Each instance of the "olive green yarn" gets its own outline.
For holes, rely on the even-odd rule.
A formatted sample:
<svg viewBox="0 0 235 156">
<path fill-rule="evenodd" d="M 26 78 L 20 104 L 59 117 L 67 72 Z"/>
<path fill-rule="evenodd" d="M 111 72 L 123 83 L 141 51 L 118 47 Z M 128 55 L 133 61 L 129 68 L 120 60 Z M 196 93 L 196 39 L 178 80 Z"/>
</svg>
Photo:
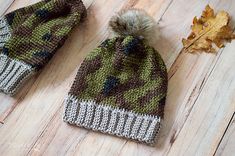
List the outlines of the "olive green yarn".
<svg viewBox="0 0 235 156">
<path fill-rule="evenodd" d="M 166 73 L 166 68 L 162 59 L 159 54 L 157 54 L 155 50 L 144 43 L 146 42 L 142 42 L 143 46 L 145 49 L 146 56 L 140 59 L 140 62 L 136 62 L 139 58 L 125 56 L 127 60 L 122 62 L 124 67 L 121 71 L 117 69 L 112 65 L 115 60 L 115 56 L 117 52 L 115 46 L 116 41 L 119 39 L 118 37 L 111 40 L 109 39 L 103 42 L 99 47 L 95 49 L 85 58 L 84 62 L 89 61 L 97 60 L 98 57 L 101 58 L 101 67 L 94 72 L 87 74 L 85 80 L 86 88 L 79 94 L 79 98 L 86 100 L 91 100 L 95 98 L 100 94 L 102 94 L 103 87 L 107 77 L 111 75 L 117 78 L 122 84 L 128 81 L 132 77 L 135 72 L 138 72 L 139 74 L 138 78 L 145 83 L 144 85 L 128 90 L 123 93 L 124 100 L 130 105 L 126 106 L 134 112 L 142 114 L 147 114 L 154 111 L 158 106 L 158 102 L 166 96 L 166 92 L 159 93 L 159 96 L 155 96 L 148 104 L 138 105 L 136 103 L 140 97 L 144 96 L 150 91 L 155 89 L 159 87 L 163 84 L 167 82 L 166 74 L 162 76 L 159 75 L 156 79 L 151 79 L 151 73 L 153 69 L 153 63 L 151 60 L 155 59 L 158 64 L 157 65 L 160 70 Z M 116 100 L 113 96 L 106 96 L 99 102 L 103 104 L 108 105 L 115 107 L 120 107 L 115 104 Z M 134 37 L 128 36 L 122 40 L 122 45 L 125 46 L 129 44 L 129 43 L 133 41 Z M 127 65 L 131 63 L 135 64 L 135 63 L 139 64 L 139 70 L 137 71 L 133 70 L 131 66 Z M 134 53 L 130 55 L 135 55 Z"/>
<path fill-rule="evenodd" d="M 62 46 L 73 28 L 79 24 L 86 16 L 86 9 L 81 0 L 44 0 L 29 6 L 21 8 L 0 17 L 0 91 L 13 96 L 19 89 L 30 77 L 36 73 L 46 65 L 54 55 L 58 49 Z"/>
</svg>

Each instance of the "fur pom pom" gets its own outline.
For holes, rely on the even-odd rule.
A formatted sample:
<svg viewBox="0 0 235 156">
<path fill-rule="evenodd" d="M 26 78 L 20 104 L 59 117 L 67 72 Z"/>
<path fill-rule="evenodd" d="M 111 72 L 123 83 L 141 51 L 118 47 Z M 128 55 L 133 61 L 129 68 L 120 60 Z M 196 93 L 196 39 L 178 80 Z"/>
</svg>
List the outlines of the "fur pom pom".
<svg viewBox="0 0 235 156">
<path fill-rule="evenodd" d="M 139 9 L 127 9 L 121 11 L 111 18 L 109 25 L 114 32 L 118 35 L 123 36 L 130 35 L 138 37 L 143 38 L 148 41 L 148 42 L 153 43 L 159 38 L 159 33 L 157 25 L 154 19 L 143 10 Z"/>
</svg>

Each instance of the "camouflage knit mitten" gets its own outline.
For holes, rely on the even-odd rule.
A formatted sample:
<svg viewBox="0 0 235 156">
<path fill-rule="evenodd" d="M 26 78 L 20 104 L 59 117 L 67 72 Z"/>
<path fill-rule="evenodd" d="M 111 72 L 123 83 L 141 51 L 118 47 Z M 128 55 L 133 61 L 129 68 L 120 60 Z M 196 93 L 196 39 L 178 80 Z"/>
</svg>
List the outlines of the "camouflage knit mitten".
<svg viewBox="0 0 235 156">
<path fill-rule="evenodd" d="M 122 137 L 149 144 L 155 143 L 160 127 L 160 121 L 163 117 L 165 103 L 167 90 L 167 72 L 166 67 L 160 55 L 149 45 L 151 37 L 156 34 L 155 23 L 153 19 L 141 10 L 132 9 L 123 11 L 111 19 L 110 26 L 119 36 L 105 41 L 88 55 L 83 62 L 80 67 L 74 82 L 65 101 L 65 112 L 63 118 L 65 122 L 89 129 Z"/>
<path fill-rule="evenodd" d="M 28 78 L 41 69 L 52 57 L 58 48 L 60 48 L 71 31 L 86 15 L 86 10 L 81 0 L 45 0 L 32 5 L 16 10 L 0 18 L 0 91 L 1 91 L 7 94 L 15 94 L 17 90 Z"/>
</svg>

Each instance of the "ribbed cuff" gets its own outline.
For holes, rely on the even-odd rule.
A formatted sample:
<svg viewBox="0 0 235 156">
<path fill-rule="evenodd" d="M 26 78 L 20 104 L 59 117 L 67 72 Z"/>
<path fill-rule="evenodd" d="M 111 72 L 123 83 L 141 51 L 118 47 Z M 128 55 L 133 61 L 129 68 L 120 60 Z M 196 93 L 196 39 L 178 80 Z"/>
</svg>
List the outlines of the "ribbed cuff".
<svg viewBox="0 0 235 156">
<path fill-rule="evenodd" d="M 18 88 L 20 88 L 23 83 L 34 73 L 32 67 L 22 62 L 12 59 L 7 56 L 3 54 L 0 54 L 0 91 L 5 92 L 3 93 L 14 95 L 16 92 Z"/>
<path fill-rule="evenodd" d="M 155 143 L 157 138 L 157 135 L 160 129 L 160 117 L 156 116 L 145 115 L 141 115 L 130 111 L 126 111 L 126 110 L 98 104 L 94 101 L 80 100 L 76 97 L 72 95 L 68 95 L 67 99 L 65 101 L 65 111 L 63 119 L 65 122 L 89 129 L 122 137 L 149 144 L 151 145 Z"/>
</svg>

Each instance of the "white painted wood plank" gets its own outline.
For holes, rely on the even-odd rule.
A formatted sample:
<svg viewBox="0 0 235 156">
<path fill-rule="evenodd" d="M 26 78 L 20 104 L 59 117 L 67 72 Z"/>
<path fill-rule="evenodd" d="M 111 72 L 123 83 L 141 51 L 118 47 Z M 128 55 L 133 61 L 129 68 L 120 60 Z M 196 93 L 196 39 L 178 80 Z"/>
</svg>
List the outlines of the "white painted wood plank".
<svg viewBox="0 0 235 156">
<path fill-rule="evenodd" d="M 235 153 L 235 114 L 234 114 L 229 126 L 227 130 L 226 131 L 225 135 L 224 135 L 222 140 L 215 154 L 215 156 L 229 156 Z"/>
<path fill-rule="evenodd" d="M 1 0 L 0 3 L 0 16 L 2 16 L 13 2 L 15 1 L 13 0 Z"/>
<path fill-rule="evenodd" d="M 173 145 L 169 151 L 169 155 L 205 155 L 213 155 L 219 143 L 234 112 L 235 108 L 235 68 L 232 67 L 235 62 L 235 55 L 234 50 L 235 46 L 235 42 L 231 42 L 233 43 L 227 45 L 223 52 L 220 55 L 220 57 L 206 82 L 204 86 L 202 86 L 202 90 L 199 95 L 198 99 L 195 100 L 194 106 L 191 110 L 187 110 L 187 105 L 183 111 L 191 111 L 180 132 L 177 132 L 172 141 Z"/>
</svg>

